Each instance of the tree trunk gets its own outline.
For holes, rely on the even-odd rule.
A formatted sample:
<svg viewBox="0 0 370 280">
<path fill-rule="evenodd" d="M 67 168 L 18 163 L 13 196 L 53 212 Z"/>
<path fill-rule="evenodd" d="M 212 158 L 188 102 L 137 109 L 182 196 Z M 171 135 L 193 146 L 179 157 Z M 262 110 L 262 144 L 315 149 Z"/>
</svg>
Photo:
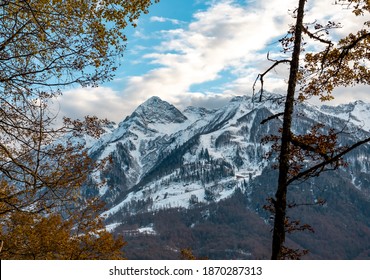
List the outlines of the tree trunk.
<svg viewBox="0 0 370 280">
<path fill-rule="evenodd" d="M 296 19 L 294 46 L 291 63 L 290 64 L 290 73 L 283 120 L 283 126 L 281 142 L 281 147 L 279 161 L 279 170 L 278 187 L 275 196 L 274 209 L 275 207 L 275 215 L 273 232 L 272 251 L 271 259 L 275 260 L 278 259 L 285 259 L 282 250 L 285 240 L 286 201 L 288 182 L 289 167 L 290 151 L 290 137 L 293 111 L 294 107 L 294 98 L 299 67 L 299 60 L 301 49 L 302 34 L 304 13 L 304 8 L 306 0 L 299 0 L 299 5 L 297 13 L 297 21 Z"/>
</svg>

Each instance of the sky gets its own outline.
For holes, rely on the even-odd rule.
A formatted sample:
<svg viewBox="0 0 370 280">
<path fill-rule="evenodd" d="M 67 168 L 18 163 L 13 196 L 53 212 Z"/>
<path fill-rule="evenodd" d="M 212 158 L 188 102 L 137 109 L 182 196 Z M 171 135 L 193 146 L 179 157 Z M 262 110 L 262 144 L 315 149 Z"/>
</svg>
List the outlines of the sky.
<svg viewBox="0 0 370 280">
<path fill-rule="evenodd" d="M 128 28 L 126 32 L 128 39 L 126 51 L 113 80 L 96 88 L 74 88 L 66 90 L 58 100 L 59 115 L 80 118 L 86 115 L 93 115 L 119 122 L 132 113 L 137 106 L 152 96 L 158 96 L 182 110 L 188 105 L 212 108 L 219 108 L 234 96 L 241 95 L 252 95 L 253 84 L 258 74 L 263 72 L 272 64 L 267 59 L 267 53 L 273 58 L 289 58 L 280 51 L 278 40 L 285 35 L 294 20 L 291 15 L 298 4 L 298 0 L 286 0 L 282 1 L 272 0 L 211 0 L 207 1 L 197 0 L 162 0 L 157 4 L 151 6 L 148 14 L 141 17 L 136 28 Z M 308 0 L 306 11 L 306 22 L 317 22 L 325 24 L 329 20 L 341 23 L 343 27 L 330 34 L 334 40 L 360 28 L 364 19 L 356 17 L 343 7 L 334 4 L 335 0 Z M 285 93 L 288 76 L 287 66 L 281 66 L 265 78 L 265 89 L 272 92 Z M 339 88 L 335 93 L 335 100 L 331 104 L 347 103 L 359 99 L 370 102 L 365 86 L 359 86 L 354 88 Z M 314 44 L 309 48 L 320 51 L 321 46 Z"/>
</svg>

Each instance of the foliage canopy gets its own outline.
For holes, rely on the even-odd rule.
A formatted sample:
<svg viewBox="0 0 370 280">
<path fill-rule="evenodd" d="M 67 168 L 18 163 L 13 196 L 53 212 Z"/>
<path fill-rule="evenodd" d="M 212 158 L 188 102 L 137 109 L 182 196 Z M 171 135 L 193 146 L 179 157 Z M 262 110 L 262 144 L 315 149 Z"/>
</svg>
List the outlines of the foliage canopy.
<svg viewBox="0 0 370 280">
<path fill-rule="evenodd" d="M 0 5 L 0 217 L 0 239 L 4 242 L 0 258 L 64 258 L 80 259 L 85 258 L 122 258 L 120 250 L 124 243 L 121 239 L 115 239 L 105 230 L 101 219 L 98 214 L 103 209 L 100 204 L 92 203 L 81 198 L 81 187 L 85 183 L 88 173 L 103 167 L 105 162 L 94 162 L 84 150 L 83 137 L 97 137 L 104 132 L 104 125 L 109 122 L 92 116 L 86 116 L 84 120 L 73 120 L 66 117 L 62 126 L 55 126 L 55 114 L 49 110 L 50 103 L 65 87 L 73 85 L 88 86 L 96 86 L 100 83 L 111 79 L 117 66 L 117 57 L 124 54 L 126 37 L 123 30 L 130 24 L 136 27 L 136 21 L 142 13 L 147 13 L 150 5 L 159 1 L 143 0 L 1 0 Z M 73 142 L 72 137 L 80 136 L 81 142 Z"/>
</svg>

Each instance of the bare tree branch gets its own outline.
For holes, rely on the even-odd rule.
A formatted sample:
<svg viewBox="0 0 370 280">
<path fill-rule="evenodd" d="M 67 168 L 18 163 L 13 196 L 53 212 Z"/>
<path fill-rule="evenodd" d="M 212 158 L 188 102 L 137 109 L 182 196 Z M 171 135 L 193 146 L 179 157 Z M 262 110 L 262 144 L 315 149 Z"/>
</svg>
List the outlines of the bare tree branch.
<svg viewBox="0 0 370 280">
<path fill-rule="evenodd" d="M 253 85 L 253 97 L 255 94 L 255 90 L 257 82 L 259 81 L 261 85 L 260 90 L 260 95 L 259 102 L 263 101 L 262 100 L 262 96 L 264 89 L 264 76 L 274 69 L 279 65 L 285 63 L 290 63 L 290 60 L 286 59 L 280 60 L 271 60 L 269 57 L 269 52 L 267 55 L 268 60 L 273 61 L 274 61 L 274 64 L 271 66 L 264 72 L 258 75 Z"/>
<path fill-rule="evenodd" d="M 343 151 L 332 157 L 333 158 L 328 158 L 324 161 L 306 170 L 301 172 L 297 175 L 289 179 L 287 182 L 288 185 L 295 181 L 308 176 L 314 173 L 318 170 L 321 170 L 327 166 L 336 162 L 351 151 L 362 145 L 367 143 L 370 142 L 370 137 L 358 142 L 357 142 Z"/>
</svg>

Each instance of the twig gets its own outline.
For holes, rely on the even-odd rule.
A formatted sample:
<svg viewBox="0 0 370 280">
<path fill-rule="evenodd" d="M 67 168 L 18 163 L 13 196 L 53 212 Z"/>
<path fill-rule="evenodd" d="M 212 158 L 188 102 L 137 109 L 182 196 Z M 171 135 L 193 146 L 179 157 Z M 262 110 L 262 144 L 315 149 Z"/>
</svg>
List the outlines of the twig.
<svg viewBox="0 0 370 280">
<path fill-rule="evenodd" d="M 258 75 L 253 85 L 253 97 L 255 94 L 255 88 L 258 80 L 259 80 L 261 85 L 259 102 L 263 101 L 262 100 L 262 98 L 264 83 L 264 76 L 273 69 L 280 64 L 285 63 L 290 63 L 291 61 L 287 59 L 279 60 L 273 60 L 269 58 L 269 52 L 267 55 L 267 59 L 274 62 L 274 64 L 267 69 L 264 73 Z"/>
</svg>

